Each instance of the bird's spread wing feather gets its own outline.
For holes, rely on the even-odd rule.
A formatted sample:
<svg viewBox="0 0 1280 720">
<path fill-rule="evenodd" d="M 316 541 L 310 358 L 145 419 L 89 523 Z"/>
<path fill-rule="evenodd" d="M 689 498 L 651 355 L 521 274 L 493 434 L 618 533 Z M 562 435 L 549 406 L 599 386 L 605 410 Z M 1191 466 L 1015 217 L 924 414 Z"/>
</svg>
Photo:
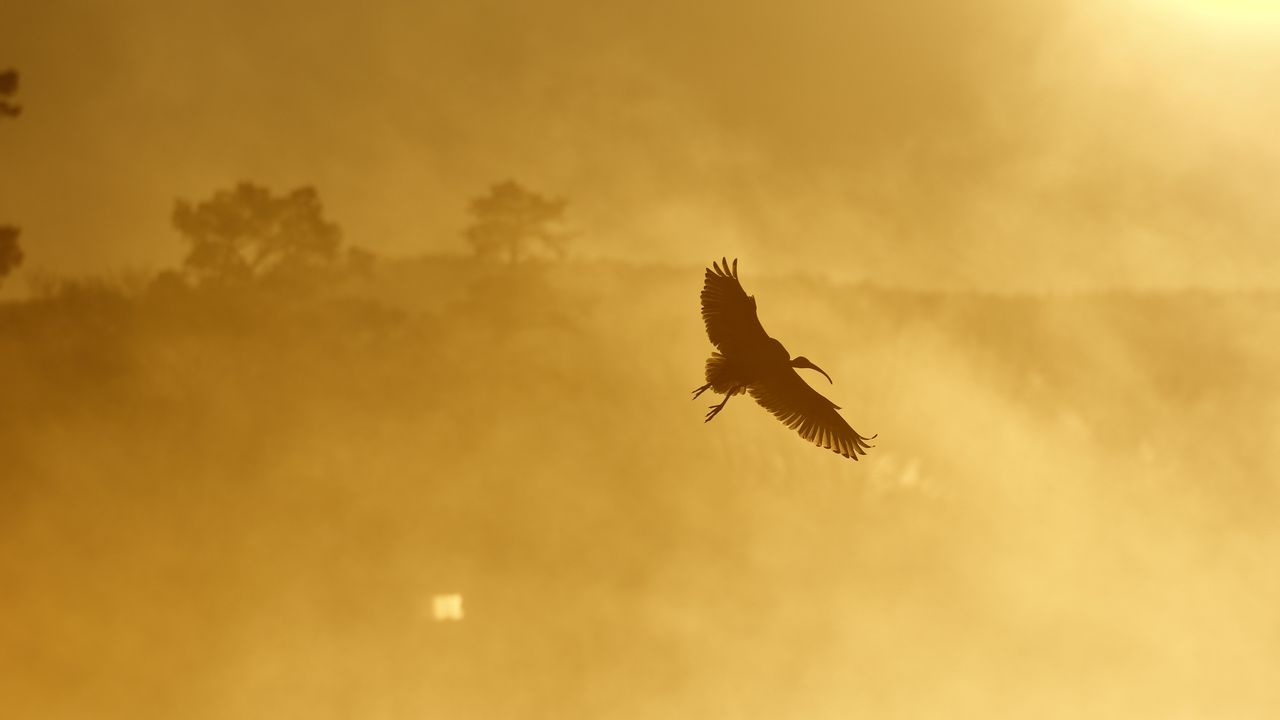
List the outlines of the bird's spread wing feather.
<svg viewBox="0 0 1280 720">
<path fill-rule="evenodd" d="M 706 271 L 701 297 L 702 314 L 709 339 L 716 347 L 728 352 L 736 348 L 755 346 L 768 341 L 768 336 L 759 321 L 754 298 L 746 294 L 737 277 L 736 259 L 731 267 L 727 261 L 722 260 Z"/>
<path fill-rule="evenodd" d="M 813 389 L 793 370 L 789 368 L 784 372 L 775 373 L 751 386 L 749 392 L 758 403 L 789 427 L 795 429 L 804 439 L 854 460 L 869 447 L 868 440 L 874 439 L 861 436 L 840 416 L 836 405 Z"/>
</svg>

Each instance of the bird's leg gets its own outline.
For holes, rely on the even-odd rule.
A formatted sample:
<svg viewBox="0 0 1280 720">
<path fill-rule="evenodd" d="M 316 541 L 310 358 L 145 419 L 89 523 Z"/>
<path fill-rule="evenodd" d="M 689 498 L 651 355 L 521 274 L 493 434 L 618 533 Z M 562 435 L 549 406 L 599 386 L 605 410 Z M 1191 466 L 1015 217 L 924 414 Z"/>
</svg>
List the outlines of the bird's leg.
<svg viewBox="0 0 1280 720">
<path fill-rule="evenodd" d="M 708 389 L 711 387 L 711 383 L 708 383 L 694 390 L 692 399 L 695 399 Z"/>
<path fill-rule="evenodd" d="M 717 405 L 710 406 L 710 409 L 705 418 L 704 422 L 708 422 L 716 416 L 724 407 L 737 389 L 736 387 L 732 387 L 725 395 L 723 400 Z"/>
</svg>

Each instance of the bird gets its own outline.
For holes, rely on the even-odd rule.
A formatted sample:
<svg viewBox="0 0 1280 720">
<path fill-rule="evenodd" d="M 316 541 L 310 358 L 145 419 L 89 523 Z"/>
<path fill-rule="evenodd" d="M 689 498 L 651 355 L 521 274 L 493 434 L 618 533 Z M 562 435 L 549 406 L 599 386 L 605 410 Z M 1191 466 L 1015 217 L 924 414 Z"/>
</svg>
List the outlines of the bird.
<svg viewBox="0 0 1280 720">
<path fill-rule="evenodd" d="M 796 370 L 809 369 L 819 372 L 833 385 L 830 376 L 804 356 L 792 358 L 782 343 L 767 334 L 759 320 L 754 296 L 747 295 L 738 278 L 736 258 L 731 265 L 723 258 L 706 269 L 701 296 L 701 312 L 709 340 L 716 348 L 705 363 L 705 384 L 693 391 L 694 400 L 709 389 L 725 396 L 719 404 L 711 406 L 703 422 L 709 422 L 721 412 L 731 397 L 747 393 L 760 405 L 806 440 L 855 461 L 871 447 L 869 443 L 876 435 L 865 437 L 856 432 L 837 411 L 841 408 L 810 387 Z"/>
</svg>

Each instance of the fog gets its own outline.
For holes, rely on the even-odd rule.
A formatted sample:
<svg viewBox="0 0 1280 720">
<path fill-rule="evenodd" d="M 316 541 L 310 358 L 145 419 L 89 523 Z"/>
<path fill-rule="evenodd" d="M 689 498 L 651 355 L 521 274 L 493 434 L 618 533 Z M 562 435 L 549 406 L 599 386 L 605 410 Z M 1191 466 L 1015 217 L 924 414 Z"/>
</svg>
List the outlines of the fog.
<svg viewBox="0 0 1280 720">
<path fill-rule="evenodd" d="M 697 270 L 589 263 L 504 265 L 440 258 L 380 266 L 374 277 L 320 298 L 153 289 L 135 297 L 84 287 L 3 311 L 4 405 L 3 694 L 13 716 L 198 717 L 616 716 L 879 717 L 1267 716 L 1275 705 L 1276 613 L 1275 367 L 1280 296 L 1124 294 L 1045 298 L 920 294 L 743 272 L 767 327 L 833 374 L 829 392 L 858 430 L 881 435 L 858 464 L 805 444 L 748 400 L 737 398 L 709 425 L 685 393 L 700 381 L 706 343 L 696 314 Z M 434 596 L 461 593 L 465 619 L 433 621 Z"/>
<path fill-rule="evenodd" d="M 1268 91 L 1280 21 L 1254 5 L 1134 0 L 1103 10 L 986 0 L 961 6 L 921 0 L 886 9 L 847 3 L 617 4 L 190 3 L 126 2 L 10 2 L 0 9 L 0 70 L 18 69 L 20 115 L 0 119 L 0 223 L 22 250 L 0 268 L 0 716 L 116 718 L 699 717 L 782 718 L 1271 717 L 1280 702 L 1279 530 L 1280 290 L 1276 288 L 1277 97 Z M 743 395 L 703 424 L 709 394 L 690 402 L 711 351 L 697 307 L 706 264 L 734 256 L 766 330 L 832 375 L 804 374 L 874 446 L 857 463 L 808 444 Z M 522 219 L 483 209 L 502 187 L 518 198 Z"/>
<path fill-rule="evenodd" d="M 575 199 L 575 220 L 596 239 L 584 252 L 617 259 L 698 264 L 707 252 L 752 257 L 774 268 L 914 287 L 1003 290 L 1270 286 L 1280 269 L 1273 241 L 1280 220 L 1266 190 L 1280 181 L 1280 102 L 1273 91 L 1280 26 L 1262 10 L 1250 16 L 1213 0 L 1135 0 L 1089 9 L 1076 3 L 914 0 L 887 8 L 865 3 L 798 2 L 784 10 L 762 2 L 481 3 L 305 2 L 16 1 L 0 9 L 0 61 L 23 71 L 26 114 L 0 132 L 0 217 L 20 220 L 31 246 L 29 267 L 65 273 L 168 266 L 178 258 L 162 212 L 176 196 L 194 196 L 248 177 L 280 188 L 315 183 L 352 236 L 388 255 L 453 250 L 466 197 L 508 175 Z"/>
</svg>

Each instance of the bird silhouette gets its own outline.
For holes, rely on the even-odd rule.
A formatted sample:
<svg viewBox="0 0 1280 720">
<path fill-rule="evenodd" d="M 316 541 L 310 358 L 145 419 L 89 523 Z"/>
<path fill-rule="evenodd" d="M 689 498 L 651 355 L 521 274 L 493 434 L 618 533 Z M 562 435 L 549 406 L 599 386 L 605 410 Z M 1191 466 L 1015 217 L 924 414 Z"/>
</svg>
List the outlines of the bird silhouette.
<svg viewBox="0 0 1280 720">
<path fill-rule="evenodd" d="M 710 407 L 704 422 L 712 420 L 734 395 L 748 393 L 763 407 L 806 440 L 856 461 L 871 446 L 867 442 L 877 436 L 863 437 L 853 430 L 837 411 L 839 407 L 810 387 L 795 370 L 800 367 L 815 370 L 832 382 L 830 376 L 802 355 L 792 359 L 784 346 L 766 333 L 759 320 L 754 296 L 747 296 L 738 279 L 736 258 L 731 266 L 723 259 L 706 270 L 701 297 L 702 315 L 709 339 L 716 349 L 705 363 L 706 384 L 692 391 L 694 399 L 709 389 L 726 396 L 719 404 Z"/>
</svg>

